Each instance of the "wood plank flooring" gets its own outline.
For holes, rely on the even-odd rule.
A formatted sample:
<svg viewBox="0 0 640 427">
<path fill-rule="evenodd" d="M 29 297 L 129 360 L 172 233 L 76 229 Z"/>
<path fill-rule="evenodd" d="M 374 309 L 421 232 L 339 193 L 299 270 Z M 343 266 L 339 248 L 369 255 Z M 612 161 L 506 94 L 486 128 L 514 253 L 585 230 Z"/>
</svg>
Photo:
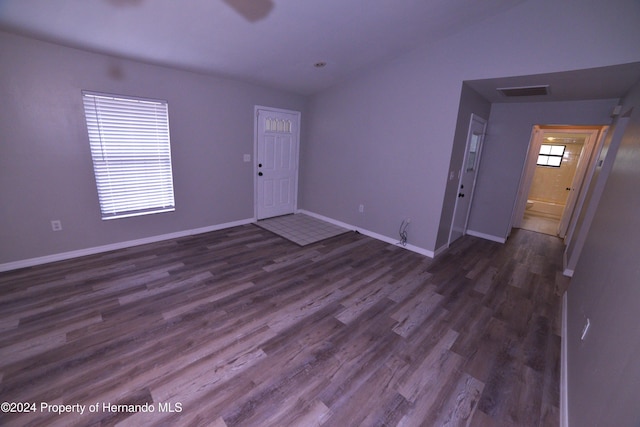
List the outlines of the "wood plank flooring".
<svg viewBox="0 0 640 427">
<path fill-rule="evenodd" d="M 239 227 L 0 274 L 0 402 L 36 404 L 31 413 L 0 413 L 0 425 L 19 426 L 169 425 L 220 426 L 558 426 L 561 295 L 568 283 L 561 273 L 562 243 L 554 237 L 518 229 L 504 245 L 467 236 L 459 240 L 443 255 L 433 260 L 353 232 L 302 248 L 253 225 Z"/>
</svg>

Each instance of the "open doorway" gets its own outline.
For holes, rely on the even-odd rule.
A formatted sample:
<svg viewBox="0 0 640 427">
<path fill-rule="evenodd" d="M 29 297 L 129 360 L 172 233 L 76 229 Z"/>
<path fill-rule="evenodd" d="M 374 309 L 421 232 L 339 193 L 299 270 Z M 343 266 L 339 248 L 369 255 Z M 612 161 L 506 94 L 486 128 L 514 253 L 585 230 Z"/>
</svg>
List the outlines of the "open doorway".
<svg viewBox="0 0 640 427">
<path fill-rule="evenodd" d="M 513 226 L 564 238 L 581 207 L 581 191 L 591 178 L 595 160 L 600 149 L 604 128 L 556 126 L 534 126 L 528 155 L 521 183 L 517 205 L 514 211 Z"/>
<path fill-rule="evenodd" d="M 521 228 L 552 235 L 559 235 L 561 220 L 567 210 L 567 204 L 579 161 L 588 135 L 581 133 L 574 134 L 553 132 L 544 132 L 537 159 L 533 179 L 528 194 Z"/>
</svg>

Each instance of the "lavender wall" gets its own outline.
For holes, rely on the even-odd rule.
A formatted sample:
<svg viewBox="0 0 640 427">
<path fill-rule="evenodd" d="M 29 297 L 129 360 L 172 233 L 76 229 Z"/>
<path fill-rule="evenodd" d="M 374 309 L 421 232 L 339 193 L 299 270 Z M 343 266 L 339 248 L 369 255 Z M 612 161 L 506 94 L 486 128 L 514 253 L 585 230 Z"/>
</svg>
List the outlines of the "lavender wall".
<svg viewBox="0 0 640 427">
<path fill-rule="evenodd" d="M 640 309 L 640 269 L 637 264 L 640 251 L 640 193 L 637 188 L 640 181 L 640 81 L 624 101 L 623 116 L 628 115 L 628 122 L 585 244 L 567 294 L 567 321 L 568 413 L 571 426 L 599 425 L 616 426 L 638 425 L 640 418 L 640 408 L 637 397 L 640 392 L 640 331 L 638 327 L 638 313 Z M 580 339 L 587 318 L 591 325 L 584 340 Z"/>
<path fill-rule="evenodd" d="M 0 264 L 18 261 L 244 220 L 253 218 L 253 163 L 243 163 L 243 154 L 253 154 L 253 109 L 256 104 L 303 111 L 306 103 L 303 97 L 237 81 L 113 58 L 58 46 L 4 33 L 0 33 L 0 204 Z M 101 221 L 82 106 L 81 89 L 168 100 L 169 108 L 176 206 L 175 212 L 108 221 Z M 62 220 L 63 232 L 52 232 L 50 223 L 52 219 Z"/>
<path fill-rule="evenodd" d="M 603 141 L 601 150 L 588 189 L 587 187 L 583 207 L 575 223 L 575 229 L 566 236 L 565 243 L 565 273 L 573 274 L 585 242 L 602 194 L 607 179 L 609 175 L 628 122 L 630 118 L 618 116 L 613 122 L 606 135 Z"/>
<path fill-rule="evenodd" d="M 392 238 L 398 238 L 398 228 L 405 217 L 413 219 L 409 229 L 409 243 L 429 248 L 422 236 L 435 236 L 437 223 L 425 221 L 425 217 L 439 217 L 445 185 L 446 171 L 449 165 L 447 153 L 445 163 L 441 162 L 443 155 L 439 150 L 440 144 L 448 145 L 439 139 L 437 130 L 433 133 L 427 126 L 432 120 L 428 113 L 429 100 L 438 99 L 456 110 L 460 94 L 461 81 L 457 83 L 451 99 L 444 87 L 433 85 L 428 81 L 406 81 L 405 77 L 420 70 L 414 62 L 401 60 L 387 65 L 379 71 L 333 89 L 313 98 L 309 105 L 307 143 L 301 162 L 302 179 L 301 204 L 304 209 Z M 438 114 L 444 128 L 454 128 L 456 117 L 455 111 L 451 116 Z M 363 214 L 358 212 L 359 203 L 365 206 Z M 416 91 L 425 95 L 416 99 Z"/>
<path fill-rule="evenodd" d="M 629 0 L 612 2 L 570 0 L 566 1 L 538 0 L 524 2 L 501 15 L 480 22 L 464 31 L 444 39 L 432 41 L 419 49 L 402 55 L 313 97 L 310 103 L 307 143 L 302 161 L 302 208 L 394 238 L 402 218 L 410 215 L 409 243 L 429 251 L 435 251 L 442 239 L 455 200 L 445 200 L 449 167 L 451 163 L 462 81 L 563 71 L 640 61 L 640 53 L 634 40 L 640 39 L 640 28 L 635 20 L 640 14 L 640 3 Z M 580 22 L 569 31 L 541 31 L 540 22 L 551 28 L 564 28 L 567 22 Z M 502 232 L 509 224 L 487 227 L 476 222 L 479 232 Z M 515 183 L 520 179 L 520 169 L 504 178 Z M 359 215 L 357 208 L 360 203 L 365 204 L 365 212 Z"/>
</svg>

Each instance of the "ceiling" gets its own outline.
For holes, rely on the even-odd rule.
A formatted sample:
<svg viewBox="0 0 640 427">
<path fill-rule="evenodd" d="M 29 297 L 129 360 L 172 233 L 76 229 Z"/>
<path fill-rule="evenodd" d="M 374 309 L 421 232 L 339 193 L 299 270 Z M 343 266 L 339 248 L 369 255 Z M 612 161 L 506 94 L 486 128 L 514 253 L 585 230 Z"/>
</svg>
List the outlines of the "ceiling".
<svg viewBox="0 0 640 427">
<path fill-rule="evenodd" d="M 0 29 L 70 46 L 153 63 L 230 76 L 302 94 L 310 94 L 328 87 L 368 67 L 389 59 L 420 45 L 431 42 L 460 30 L 473 23 L 508 10 L 524 0 L 213 0 L 0 0 Z M 316 62 L 326 62 L 325 68 L 313 68 Z"/>
<path fill-rule="evenodd" d="M 640 62 L 572 71 L 522 76 L 468 81 L 464 82 L 489 101 L 493 103 L 516 102 L 534 102 L 567 101 L 594 99 L 605 99 L 620 98 L 627 94 L 631 87 L 640 80 Z M 535 86 L 548 86 L 549 95 L 518 97 L 505 97 L 496 89 L 501 88 Z"/>
<path fill-rule="evenodd" d="M 525 0 L 329 0 L 0 0 L 0 29 L 77 48 L 158 64 L 237 78 L 301 94 L 311 94 L 331 86 L 367 68 L 383 62 L 421 45 L 435 41 L 489 17 L 503 13 Z M 466 83 L 491 102 L 518 102 L 613 98 L 624 95 L 640 75 L 640 63 L 573 72 L 479 80 Z M 495 90 L 499 87 L 528 86 L 537 84 L 550 85 L 551 93 L 545 97 L 505 98 Z M 318 62 L 327 63 L 323 68 L 313 67 Z"/>
</svg>

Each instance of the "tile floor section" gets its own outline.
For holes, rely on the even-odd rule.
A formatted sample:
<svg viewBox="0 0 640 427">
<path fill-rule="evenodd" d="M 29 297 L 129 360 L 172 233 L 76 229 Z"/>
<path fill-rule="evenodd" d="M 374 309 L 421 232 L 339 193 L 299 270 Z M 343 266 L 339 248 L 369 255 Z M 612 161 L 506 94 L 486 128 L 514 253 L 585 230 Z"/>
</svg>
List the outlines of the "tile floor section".
<svg viewBox="0 0 640 427">
<path fill-rule="evenodd" d="M 521 226 L 523 229 L 536 232 L 550 235 L 557 236 L 557 231 L 559 224 L 559 219 L 550 218 L 542 215 L 538 215 L 529 212 L 525 212 Z"/>
<path fill-rule="evenodd" d="M 304 214 L 293 214 L 260 220 L 255 224 L 260 227 L 276 234 L 301 246 L 304 246 L 313 243 L 348 232 L 349 230 Z"/>
</svg>

